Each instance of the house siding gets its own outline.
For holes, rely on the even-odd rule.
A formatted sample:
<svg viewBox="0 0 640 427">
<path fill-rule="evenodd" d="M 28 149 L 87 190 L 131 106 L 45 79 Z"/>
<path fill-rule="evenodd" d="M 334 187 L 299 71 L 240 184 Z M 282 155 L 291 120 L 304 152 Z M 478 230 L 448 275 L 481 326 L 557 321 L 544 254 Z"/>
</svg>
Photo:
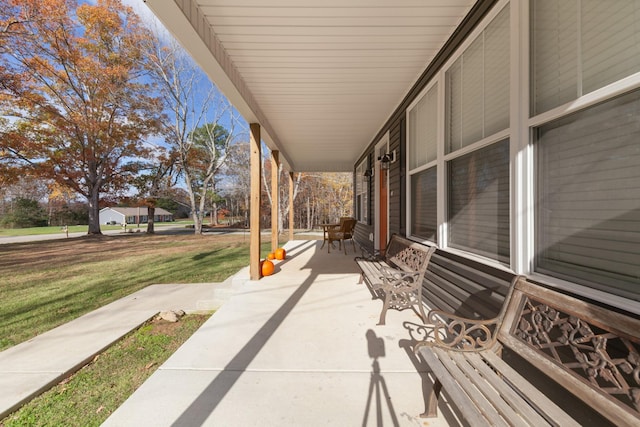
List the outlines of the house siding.
<svg viewBox="0 0 640 427">
<path fill-rule="evenodd" d="M 593 42 L 612 46 L 611 29 L 599 36 L 597 25 L 617 19 L 615 12 L 586 10 L 587 15 L 573 13 L 559 20 L 553 15 L 535 14 L 528 8 L 545 4 L 501 1 L 479 1 L 450 40 L 432 62 L 361 155 L 378 161 L 374 153 L 376 144 L 388 135 L 390 152 L 396 151 L 396 160 L 389 168 L 389 232 L 438 245 L 443 255 L 457 255 L 528 276 L 532 280 L 621 309 L 639 314 L 640 290 L 635 259 L 639 251 L 634 232 L 637 227 L 637 174 L 626 165 L 637 166 L 637 127 L 626 131 L 619 130 L 630 120 L 636 120 L 640 103 L 640 65 L 628 63 L 621 50 L 593 48 Z M 422 107 L 422 96 L 428 86 L 437 88 L 437 136 L 415 133 L 412 123 Z M 571 71 L 558 82 L 556 74 L 565 68 L 563 62 L 548 64 L 550 54 L 555 59 L 568 43 L 579 58 L 584 52 L 588 68 Z M 553 38 L 547 31 L 564 32 L 564 21 L 588 20 L 592 45 L 576 45 L 570 35 Z M 417 234 L 410 224 L 415 224 L 410 215 L 429 221 L 430 235 Z M 406 180 L 427 172 L 437 177 L 437 190 L 419 180 Z M 375 224 L 376 188 L 370 187 L 371 224 Z M 541 45 L 549 40 L 559 45 L 533 50 L 533 37 Z M 622 30 L 637 37 L 638 29 L 628 20 Z M 592 70 L 595 62 L 614 69 L 608 74 Z M 571 93 L 566 98 L 554 99 L 556 86 Z M 428 198 L 407 189 L 410 185 L 436 196 Z M 595 157 L 589 146 L 608 152 L 607 156 Z M 610 230 L 624 231 L 626 237 L 614 239 Z M 581 222 L 575 221 L 575 213 L 589 212 Z M 595 178 L 582 170 L 597 171 L 605 178 Z M 472 72 L 465 73 L 457 72 L 464 62 Z M 545 154 L 545 147 L 552 147 L 561 154 Z M 601 209 L 602 194 L 611 202 Z M 467 88 L 467 99 L 461 96 L 460 88 Z M 437 214 L 424 206 L 437 206 Z M 602 250 L 605 255 L 594 255 L 595 250 Z M 617 182 L 606 188 L 604 181 Z M 472 168 L 464 161 L 473 158 Z M 433 122 L 424 122 L 433 130 Z M 431 152 L 417 151 L 418 146 Z"/>
<path fill-rule="evenodd" d="M 396 150 L 397 161 L 390 165 L 389 174 L 389 235 L 395 233 L 406 236 L 406 143 L 406 133 L 405 124 L 406 110 L 448 59 L 464 41 L 467 35 L 474 29 L 497 2 L 497 0 L 480 0 L 474 6 L 441 50 L 423 73 L 391 116 L 371 142 L 367 149 L 358 160 L 354 166 L 355 174 L 355 166 L 368 157 L 372 166 L 375 160 L 375 146 L 385 134 L 389 131 L 389 151 Z M 371 185 L 369 189 L 369 231 L 374 233 L 375 215 L 375 186 Z"/>
</svg>

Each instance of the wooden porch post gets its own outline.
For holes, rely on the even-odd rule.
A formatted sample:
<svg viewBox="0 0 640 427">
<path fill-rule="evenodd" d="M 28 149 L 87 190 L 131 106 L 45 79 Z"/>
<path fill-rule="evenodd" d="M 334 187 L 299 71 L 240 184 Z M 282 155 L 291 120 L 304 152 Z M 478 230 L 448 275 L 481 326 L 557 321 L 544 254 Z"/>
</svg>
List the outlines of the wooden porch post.
<svg viewBox="0 0 640 427">
<path fill-rule="evenodd" d="M 261 275 L 260 270 L 260 249 L 261 243 L 260 230 L 261 168 L 261 148 L 260 125 L 257 123 L 250 123 L 250 168 L 251 172 L 250 179 L 251 183 L 250 198 L 250 280 L 259 280 Z"/>
<path fill-rule="evenodd" d="M 275 150 L 271 152 L 271 193 L 272 197 L 271 212 L 271 252 L 275 252 L 279 245 L 279 232 L 278 228 L 279 218 L 279 184 L 278 179 L 279 173 L 279 151 Z"/>
<path fill-rule="evenodd" d="M 289 230 L 289 241 L 294 240 L 294 212 L 293 208 L 294 204 L 293 198 L 294 192 L 294 173 L 289 171 Z"/>
</svg>

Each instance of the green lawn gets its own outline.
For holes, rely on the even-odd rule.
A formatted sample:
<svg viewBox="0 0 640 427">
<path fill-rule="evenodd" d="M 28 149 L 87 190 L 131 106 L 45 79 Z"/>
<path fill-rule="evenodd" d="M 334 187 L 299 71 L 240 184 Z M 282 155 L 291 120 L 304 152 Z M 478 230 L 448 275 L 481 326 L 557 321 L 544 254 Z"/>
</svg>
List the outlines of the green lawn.
<svg viewBox="0 0 640 427">
<path fill-rule="evenodd" d="M 0 351 L 30 338 L 152 284 L 220 282 L 249 264 L 249 240 L 241 235 L 209 236 L 183 235 L 147 235 L 143 233 L 109 236 L 86 236 L 81 238 L 0 245 Z M 263 257 L 269 251 L 270 243 L 264 242 L 262 248 Z"/>
<path fill-rule="evenodd" d="M 0 228 L 0 236 L 20 236 L 33 235 L 56 234 L 60 234 L 62 237 L 65 233 L 63 227 L 57 226 L 50 226 L 46 227 L 36 227 L 24 228 L 8 229 Z M 75 233 L 80 232 L 87 233 L 88 229 L 88 225 L 72 225 L 68 227 L 68 233 Z M 185 225 L 193 222 L 177 222 L 159 223 L 154 223 L 155 227 Z M 102 231 L 113 230 L 122 230 L 122 226 L 118 225 L 101 225 L 100 227 Z M 138 225 L 132 224 L 127 225 L 127 229 L 136 229 Z M 140 224 L 140 230 L 146 230 L 146 224 Z"/>
<path fill-rule="evenodd" d="M 57 426 L 78 427 L 99 426 L 183 343 L 205 322 L 209 315 L 193 315 L 183 317 L 180 322 L 174 323 L 153 320 L 127 336 L 102 353 L 89 364 L 75 374 L 34 399 L 0 422 L 4 427 L 33 426 Z"/>
</svg>

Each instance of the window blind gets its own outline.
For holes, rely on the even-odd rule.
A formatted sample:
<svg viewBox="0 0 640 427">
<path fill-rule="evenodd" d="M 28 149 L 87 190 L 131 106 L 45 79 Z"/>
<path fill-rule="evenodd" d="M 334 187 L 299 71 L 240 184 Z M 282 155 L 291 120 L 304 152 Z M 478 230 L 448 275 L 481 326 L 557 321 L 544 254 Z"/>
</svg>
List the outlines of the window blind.
<svg viewBox="0 0 640 427">
<path fill-rule="evenodd" d="M 449 246 L 458 248 L 479 254 L 508 264 L 510 255 L 510 237 L 509 212 L 510 208 L 509 173 L 509 140 L 504 140 L 448 162 L 448 202 Z"/>
<path fill-rule="evenodd" d="M 409 112 L 409 169 L 414 169 L 436 159 L 437 147 L 437 86 L 433 86 Z"/>
<path fill-rule="evenodd" d="M 417 237 L 437 243 L 437 168 L 433 167 L 415 174 L 411 176 L 411 235 Z"/>
<path fill-rule="evenodd" d="M 640 0 L 581 0 L 577 1 L 555 0 L 533 0 L 531 4 L 532 47 L 531 51 L 532 73 L 532 104 L 533 114 L 538 114 L 561 105 L 630 75 L 640 71 Z"/>
<path fill-rule="evenodd" d="M 640 91 L 639 90 L 537 128 L 537 202 L 536 225 L 537 244 L 536 271 L 635 299 L 640 299 L 640 143 Z"/>
<path fill-rule="evenodd" d="M 446 72 L 446 151 L 450 153 L 509 127 L 509 107 L 510 55 L 509 6 L 506 6 L 471 44 Z"/>
</svg>

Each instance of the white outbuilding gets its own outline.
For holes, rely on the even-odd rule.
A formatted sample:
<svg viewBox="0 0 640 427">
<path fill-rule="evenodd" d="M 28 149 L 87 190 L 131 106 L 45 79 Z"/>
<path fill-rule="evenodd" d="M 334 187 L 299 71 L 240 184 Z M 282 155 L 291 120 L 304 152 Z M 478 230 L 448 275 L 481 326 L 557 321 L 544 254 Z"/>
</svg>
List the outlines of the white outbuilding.
<svg viewBox="0 0 640 427">
<path fill-rule="evenodd" d="M 99 214 L 100 224 L 134 224 L 147 223 L 149 218 L 148 209 L 145 205 L 144 207 L 107 207 L 100 210 Z M 173 221 L 173 214 L 161 208 L 155 208 L 154 218 L 154 222 L 169 222 Z"/>
</svg>

